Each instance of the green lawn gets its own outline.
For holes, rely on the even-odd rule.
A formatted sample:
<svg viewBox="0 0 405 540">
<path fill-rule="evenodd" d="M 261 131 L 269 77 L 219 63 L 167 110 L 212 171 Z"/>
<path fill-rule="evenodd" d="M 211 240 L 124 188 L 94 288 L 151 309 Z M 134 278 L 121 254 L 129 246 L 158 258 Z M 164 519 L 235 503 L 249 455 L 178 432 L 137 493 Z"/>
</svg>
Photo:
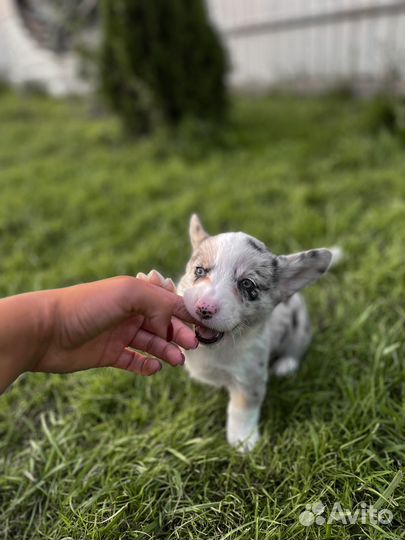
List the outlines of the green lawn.
<svg viewBox="0 0 405 540">
<path fill-rule="evenodd" d="M 295 378 L 271 380 L 263 412 L 261 442 L 252 454 L 243 458 L 227 446 L 224 429 L 226 394 L 191 382 L 182 369 L 165 368 L 158 376 L 144 379 L 110 369 L 64 376 L 35 374 L 25 375 L 0 398 L 0 533 L 1 539 L 228 539 L 404 538 L 404 486 L 400 471 L 404 461 L 403 250 L 404 243 L 403 142 L 380 105 L 333 97 L 314 100 L 277 97 L 238 102 L 226 132 L 213 138 L 200 132 L 200 140 L 164 135 L 136 143 L 124 139 L 115 120 L 99 113 L 93 105 L 76 102 L 54 102 L 42 97 L 22 98 L 0 93 L 0 296 L 157 268 L 167 275 L 179 277 L 189 254 L 187 231 L 189 214 L 199 211 L 209 232 L 243 230 L 264 240 L 275 253 L 339 244 L 345 249 L 346 262 L 306 293 L 316 330 L 313 344 L 300 372 Z M 364 503 L 393 511 L 392 525 L 333 523 L 303 527 L 298 518 L 306 505 L 322 500 L 326 518 L 336 502 L 354 513 Z"/>
</svg>

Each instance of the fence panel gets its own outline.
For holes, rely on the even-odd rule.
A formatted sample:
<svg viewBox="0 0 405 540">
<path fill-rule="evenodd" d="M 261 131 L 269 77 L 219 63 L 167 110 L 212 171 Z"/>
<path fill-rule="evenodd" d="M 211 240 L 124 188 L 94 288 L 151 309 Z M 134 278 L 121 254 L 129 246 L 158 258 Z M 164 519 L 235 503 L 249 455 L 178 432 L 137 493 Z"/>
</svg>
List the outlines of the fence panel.
<svg viewBox="0 0 405 540">
<path fill-rule="evenodd" d="M 231 64 L 230 82 L 232 86 L 259 89 L 275 86 L 295 85 L 309 90 L 345 84 L 359 86 L 364 92 L 384 89 L 403 92 L 405 76 L 405 2 L 400 0 L 206 0 L 213 21 L 222 35 L 229 52 Z"/>
</svg>

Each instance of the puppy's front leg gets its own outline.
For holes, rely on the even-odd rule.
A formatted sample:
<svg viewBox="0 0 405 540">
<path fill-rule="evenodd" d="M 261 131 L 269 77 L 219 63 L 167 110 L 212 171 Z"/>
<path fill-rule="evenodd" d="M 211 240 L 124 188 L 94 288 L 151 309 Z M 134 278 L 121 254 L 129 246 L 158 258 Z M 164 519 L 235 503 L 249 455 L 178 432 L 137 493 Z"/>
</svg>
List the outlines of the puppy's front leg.
<svg viewBox="0 0 405 540">
<path fill-rule="evenodd" d="M 251 451 L 253 449 L 260 437 L 258 427 L 261 405 L 265 394 L 266 386 L 265 381 L 259 383 L 251 387 L 243 387 L 237 386 L 229 388 L 230 399 L 228 404 L 227 415 L 227 439 L 230 445 L 237 448 L 244 453 Z"/>
</svg>

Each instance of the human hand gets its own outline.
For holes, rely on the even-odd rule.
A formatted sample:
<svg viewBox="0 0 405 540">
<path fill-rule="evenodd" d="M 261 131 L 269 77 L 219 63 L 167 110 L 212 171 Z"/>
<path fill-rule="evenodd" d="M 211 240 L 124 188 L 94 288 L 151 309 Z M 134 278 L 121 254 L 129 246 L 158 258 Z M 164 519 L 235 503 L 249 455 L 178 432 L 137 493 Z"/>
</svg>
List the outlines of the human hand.
<svg viewBox="0 0 405 540">
<path fill-rule="evenodd" d="M 185 308 L 182 298 L 169 291 L 139 279 L 130 277 L 118 277 L 47 292 L 48 316 L 51 320 L 47 325 L 46 351 L 32 367 L 31 371 L 62 372 L 69 372 L 91 368 L 109 366 L 132 371 L 141 375 L 152 375 L 161 369 L 161 364 L 156 358 L 152 358 L 132 349 L 136 349 L 157 357 L 173 366 L 184 364 L 184 357 L 178 346 L 188 349 L 198 347 L 198 342 L 193 331 L 185 323 L 195 322 Z"/>
</svg>

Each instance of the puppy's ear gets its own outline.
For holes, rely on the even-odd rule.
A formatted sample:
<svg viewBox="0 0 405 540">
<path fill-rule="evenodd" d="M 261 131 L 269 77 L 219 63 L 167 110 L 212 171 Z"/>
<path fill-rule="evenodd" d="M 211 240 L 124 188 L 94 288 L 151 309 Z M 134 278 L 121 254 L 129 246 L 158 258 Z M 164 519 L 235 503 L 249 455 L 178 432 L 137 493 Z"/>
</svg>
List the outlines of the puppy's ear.
<svg viewBox="0 0 405 540">
<path fill-rule="evenodd" d="M 278 264 L 276 272 L 277 286 L 281 301 L 288 299 L 294 293 L 318 280 L 329 268 L 332 258 L 332 251 L 322 248 L 297 253 L 285 256 L 281 256 L 277 257 Z"/>
<path fill-rule="evenodd" d="M 190 219 L 189 233 L 192 246 L 194 250 L 199 246 L 204 239 L 208 238 L 208 233 L 204 229 L 200 220 L 197 214 L 193 214 Z"/>
</svg>

